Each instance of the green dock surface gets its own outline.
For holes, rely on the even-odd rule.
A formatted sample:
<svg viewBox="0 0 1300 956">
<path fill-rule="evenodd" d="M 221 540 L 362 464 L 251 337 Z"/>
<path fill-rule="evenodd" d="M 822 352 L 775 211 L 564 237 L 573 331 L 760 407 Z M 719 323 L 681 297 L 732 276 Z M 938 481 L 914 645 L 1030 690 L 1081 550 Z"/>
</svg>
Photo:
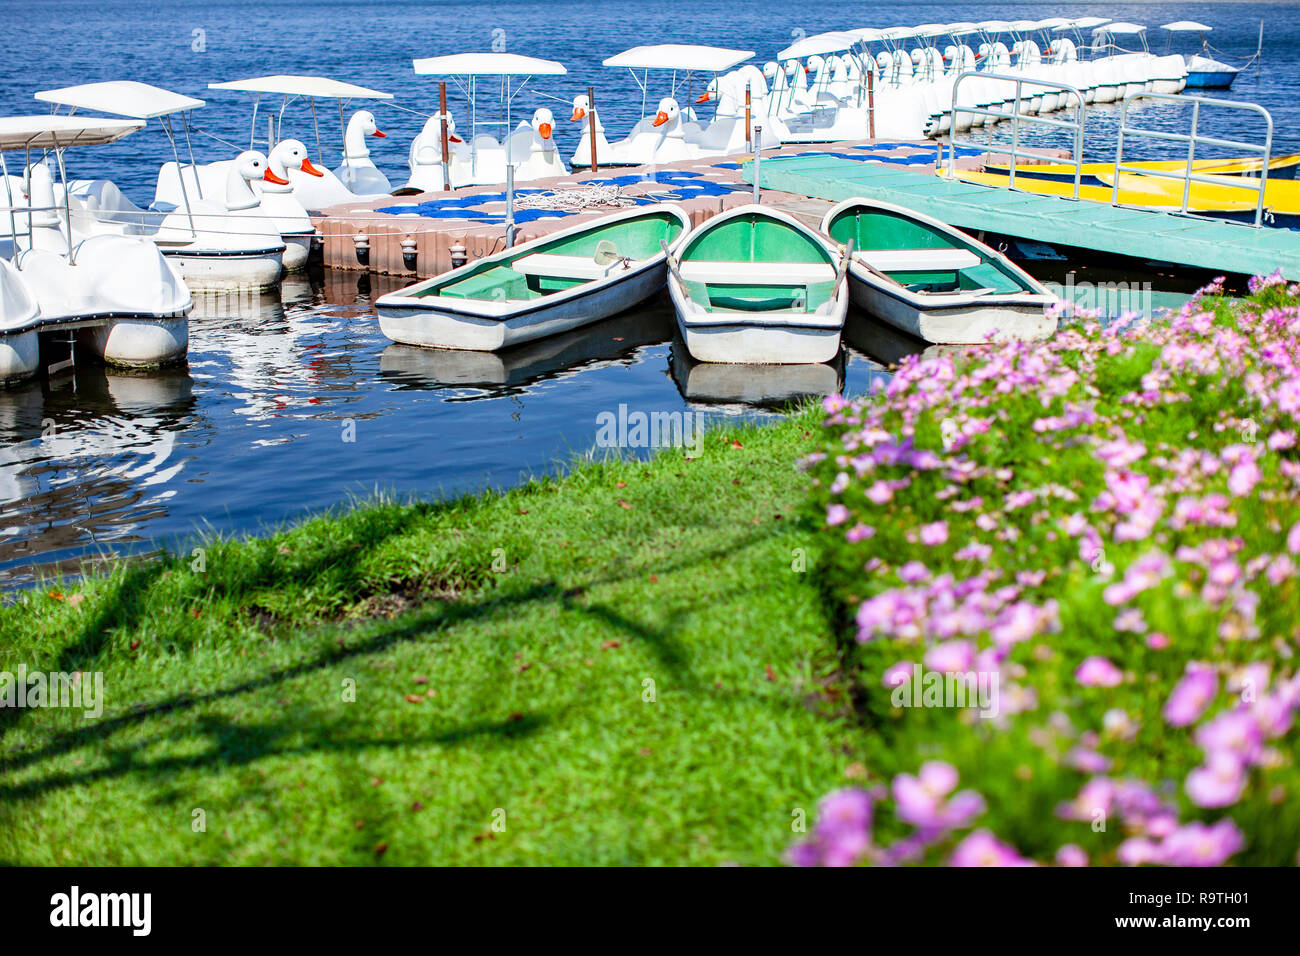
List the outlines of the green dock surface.
<svg viewBox="0 0 1300 956">
<path fill-rule="evenodd" d="M 1300 232 L 1133 208 L 1121 207 L 962 182 L 888 166 L 827 156 L 799 156 L 766 159 L 761 162 L 762 188 L 836 201 L 862 197 L 897 203 L 965 230 L 978 230 L 1055 245 L 1061 245 L 1220 272 L 1250 275 L 1270 274 L 1279 269 L 1287 280 L 1300 280 Z M 741 170 L 744 181 L 753 184 L 753 162 L 746 162 Z"/>
</svg>

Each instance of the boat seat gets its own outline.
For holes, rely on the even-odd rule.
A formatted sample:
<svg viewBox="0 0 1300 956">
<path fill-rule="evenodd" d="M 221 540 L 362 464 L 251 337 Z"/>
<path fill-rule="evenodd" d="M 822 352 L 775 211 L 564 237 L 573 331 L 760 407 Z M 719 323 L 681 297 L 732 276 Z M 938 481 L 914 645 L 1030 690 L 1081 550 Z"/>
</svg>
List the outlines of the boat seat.
<svg viewBox="0 0 1300 956">
<path fill-rule="evenodd" d="M 855 258 L 859 258 L 878 271 L 886 273 L 901 272 L 919 272 L 956 271 L 980 265 L 982 259 L 970 250 L 958 248 L 940 248 L 936 249 L 907 249 L 865 250 L 855 253 Z"/>
<path fill-rule="evenodd" d="M 605 265 L 598 264 L 593 257 L 544 253 L 534 253 L 515 260 L 512 265 L 515 271 L 524 275 L 581 280 L 591 280 L 605 278 L 623 269 L 621 260 Z"/>
<path fill-rule="evenodd" d="M 719 284 L 787 285 L 833 280 L 835 274 L 834 267 L 828 263 L 746 262 L 689 260 L 681 263 L 679 269 L 683 279 L 688 282 Z"/>
</svg>

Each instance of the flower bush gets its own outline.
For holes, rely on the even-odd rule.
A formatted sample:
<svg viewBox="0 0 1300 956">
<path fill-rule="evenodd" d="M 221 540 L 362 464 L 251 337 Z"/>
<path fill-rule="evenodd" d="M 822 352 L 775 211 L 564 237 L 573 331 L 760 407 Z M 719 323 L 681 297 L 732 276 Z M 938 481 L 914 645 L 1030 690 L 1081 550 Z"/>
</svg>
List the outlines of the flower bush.
<svg viewBox="0 0 1300 956">
<path fill-rule="evenodd" d="M 811 833 L 790 849 L 791 861 L 807 865 L 942 863 L 954 865 L 1295 864 L 1300 846 L 1300 773 L 1296 766 L 1300 701 L 1300 599 L 1296 563 L 1300 558 L 1300 290 L 1275 276 L 1253 282 L 1250 299 L 1230 303 L 1215 282 L 1174 315 L 1107 325 L 1078 320 L 1044 343 L 1012 343 L 908 358 L 885 387 L 856 401 L 827 398 L 823 446 L 804 463 L 814 477 L 813 514 L 825 530 L 820 570 L 844 625 L 846 658 L 856 680 L 869 782 L 825 797 Z M 936 695 L 899 695 L 936 674 L 995 689 L 996 705 L 982 709 Z"/>
</svg>

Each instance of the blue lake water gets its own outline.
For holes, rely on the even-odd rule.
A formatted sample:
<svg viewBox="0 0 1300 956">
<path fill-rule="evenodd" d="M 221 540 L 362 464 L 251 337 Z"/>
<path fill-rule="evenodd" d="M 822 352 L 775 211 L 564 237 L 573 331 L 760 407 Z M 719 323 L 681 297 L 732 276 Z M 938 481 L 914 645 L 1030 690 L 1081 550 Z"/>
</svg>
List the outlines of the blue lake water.
<svg viewBox="0 0 1300 956">
<path fill-rule="evenodd" d="M 23 585 L 39 571 L 73 567 L 86 556 L 176 545 L 205 527 L 232 534 L 251 532 L 379 490 L 429 497 L 517 482 L 593 449 L 597 415 L 619 409 L 699 412 L 714 420 L 770 414 L 768 406 L 793 393 L 840 388 L 859 393 L 898 355 L 886 337 L 855 327 L 841 362 L 820 370 L 750 372 L 694 366 L 673 346 L 671 313 L 664 302 L 591 329 L 499 357 L 405 349 L 385 341 L 368 303 L 397 283 L 383 277 L 330 274 L 290 280 L 279 295 L 205 301 L 192 319 L 188 366 L 153 375 L 125 375 L 94 368 L 0 392 L 0 584 Z M 799 35 L 846 27 L 1098 14 L 1150 25 L 1190 18 L 1213 25 L 1216 46 L 1247 57 L 1254 50 L 1260 17 L 1266 21 L 1263 67 L 1241 75 L 1230 96 L 1266 105 L 1276 119 L 1275 151 L 1300 151 L 1296 59 L 1300 54 L 1300 3 L 1195 4 L 896 3 L 886 9 L 722 0 L 655 3 L 522 0 L 474 4 L 436 0 L 381 4 L 340 0 L 225 0 L 180 4 L 121 0 L 53 0 L 2 6 L 9 49 L 0 66 L 0 115 L 43 111 L 31 96 L 37 90 L 106 79 L 138 79 L 206 98 L 194 150 L 201 161 L 230 157 L 230 143 L 247 142 L 251 100 L 242 94 L 206 91 L 206 83 L 272 73 L 320 73 L 395 93 L 394 104 L 373 107 L 389 138 L 373 142 L 375 160 L 399 183 L 409 143 L 436 104 L 436 83 L 411 71 L 411 58 L 493 48 L 561 60 L 569 75 L 538 78 L 516 101 L 520 117 L 541 104 L 554 108 L 566 157 L 579 135 L 567 122 L 571 97 L 593 85 L 606 127 L 617 135 L 640 117 L 641 93 L 625 71 L 603 68 L 600 60 L 636 43 L 699 42 L 755 50 L 761 63 Z M 109 177 L 146 204 L 167 140 L 153 127 L 115 145 L 71 153 L 71 173 Z M 1115 109 L 1090 113 L 1089 151 L 1113 159 Z M 309 113 L 298 105 L 286 113 L 283 130 L 314 145 Z M 327 163 L 337 164 L 337 119 L 322 131 Z M 1174 124 L 1173 113 L 1151 110 L 1150 125 Z M 1246 121 L 1233 119 L 1221 129 L 1247 135 Z M 1163 51 L 1164 37 L 1153 30 L 1153 48 Z"/>
</svg>

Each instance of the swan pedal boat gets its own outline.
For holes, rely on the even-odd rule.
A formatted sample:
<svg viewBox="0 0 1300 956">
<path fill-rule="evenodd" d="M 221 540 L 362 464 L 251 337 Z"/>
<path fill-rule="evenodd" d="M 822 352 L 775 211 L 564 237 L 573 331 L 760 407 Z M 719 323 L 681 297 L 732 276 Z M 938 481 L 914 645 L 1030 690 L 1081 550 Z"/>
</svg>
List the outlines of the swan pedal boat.
<svg viewBox="0 0 1300 956">
<path fill-rule="evenodd" d="M 666 265 L 661 241 L 671 250 L 679 247 L 691 228 L 686 212 L 674 204 L 655 204 L 590 221 L 520 245 L 379 298 L 375 304 L 382 333 L 394 342 L 425 347 L 493 351 L 568 331 L 623 312 L 654 295 L 663 287 Z"/>
<path fill-rule="evenodd" d="M 854 243 L 848 275 L 852 302 L 891 325 L 929 343 L 967 345 L 994 341 L 1043 339 L 1054 333 L 1058 322 L 1048 311 L 1059 300 L 1048 289 L 996 251 L 964 233 L 936 219 L 890 203 L 858 198 L 840 203 L 825 214 L 821 230 L 837 243 Z"/>
<path fill-rule="evenodd" d="M 849 299 L 842 269 L 842 258 L 824 237 L 786 213 L 751 203 L 717 215 L 691 233 L 679 258 L 670 259 L 669 289 L 684 346 L 695 361 L 734 364 L 817 364 L 831 361 L 838 352 Z"/>
</svg>

